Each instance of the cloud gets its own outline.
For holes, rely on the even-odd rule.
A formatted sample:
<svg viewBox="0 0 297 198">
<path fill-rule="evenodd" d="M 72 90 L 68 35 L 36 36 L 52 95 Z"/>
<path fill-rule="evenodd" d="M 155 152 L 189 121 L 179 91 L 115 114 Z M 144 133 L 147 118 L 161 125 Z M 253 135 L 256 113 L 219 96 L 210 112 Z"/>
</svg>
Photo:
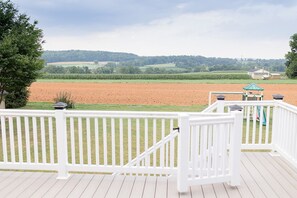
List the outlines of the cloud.
<svg viewBox="0 0 297 198">
<path fill-rule="evenodd" d="M 245 6 L 235 9 L 229 9 L 208 11 L 196 13 L 182 13 L 169 17 L 153 20 L 145 24 L 121 26 L 112 30 L 104 31 L 99 31 L 84 35 L 71 35 L 47 36 L 45 47 L 47 49 L 82 49 L 101 50 L 131 52 L 141 55 L 177 55 L 182 54 L 224 57 L 282 58 L 288 49 L 288 41 L 290 36 L 296 32 L 295 26 L 297 19 L 297 6 L 291 6 L 289 7 L 282 5 L 260 4 L 262 5 Z M 187 5 L 183 6 L 183 10 Z"/>
</svg>

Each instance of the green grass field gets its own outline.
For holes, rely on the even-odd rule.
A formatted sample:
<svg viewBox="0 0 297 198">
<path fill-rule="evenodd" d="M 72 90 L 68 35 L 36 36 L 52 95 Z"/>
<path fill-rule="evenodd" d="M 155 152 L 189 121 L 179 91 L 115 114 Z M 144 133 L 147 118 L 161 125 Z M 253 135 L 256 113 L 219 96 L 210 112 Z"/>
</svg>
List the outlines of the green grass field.
<svg viewBox="0 0 297 198">
<path fill-rule="evenodd" d="M 199 112 L 206 108 L 208 106 L 204 105 L 182 106 L 159 105 L 129 105 L 109 104 L 75 104 L 75 109 L 73 110 L 94 110 L 115 111 L 153 111 L 174 112 Z M 53 108 L 53 103 L 43 102 L 29 102 L 26 106 L 21 109 L 42 110 L 52 110 Z"/>
<path fill-rule="evenodd" d="M 262 84 L 297 84 L 297 79 L 291 79 L 271 80 L 254 80 L 250 79 L 240 80 L 222 79 L 212 80 L 209 79 L 205 80 L 99 80 L 89 79 L 91 80 L 83 79 L 38 79 L 37 82 L 80 82 L 85 83 L 83 82 L 100 83 L 187 83 L 208 84 L 247 84 L 251 83 Z"/>
</svg>

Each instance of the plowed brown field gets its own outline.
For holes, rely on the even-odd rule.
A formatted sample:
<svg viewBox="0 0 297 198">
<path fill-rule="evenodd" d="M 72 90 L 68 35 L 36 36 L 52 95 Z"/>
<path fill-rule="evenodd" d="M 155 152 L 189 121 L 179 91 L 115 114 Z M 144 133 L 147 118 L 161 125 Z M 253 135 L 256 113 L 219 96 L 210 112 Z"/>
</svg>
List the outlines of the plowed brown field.
<svg viewBox="0 0 297 198">
<path fill-rule="evenodd" d="M 56 83 L 36 82 L 31 85 L 30 89 L 31 93 L 29 101 L 34 102 L 52 102 L 57 93 L 61 91 L 66 91 L 71 92 L 76 103 L 101 104 L 136 104 L 159 105 L 199 105 L 199 104 L 203 105 L 208 104 L 208 95 L 210 91 L 233 91 L 240 92 L 245 85 L 243 84 L 202 84 L 180 83 L 98 83 Z M 295 105 L 297 105 L 297 84 L 260 84 L 258 85 L 264 88 L 264 99 L 272 99 L 272 94 L 280 93 L 285 96 L 285 101 Z M 227 100 L 234 99 L 240 99 L 240 96 L 225 95 Z"/>
</svg>

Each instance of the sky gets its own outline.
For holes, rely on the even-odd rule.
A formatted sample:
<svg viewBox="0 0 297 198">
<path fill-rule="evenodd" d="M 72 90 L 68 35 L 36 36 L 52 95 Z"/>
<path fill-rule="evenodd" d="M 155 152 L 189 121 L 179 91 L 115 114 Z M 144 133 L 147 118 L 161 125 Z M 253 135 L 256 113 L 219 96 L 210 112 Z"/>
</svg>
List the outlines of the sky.
<svg viewBox="0 0 297 198">
<path fill-rule="evenodd" d="M 276 58 L 283 58 L 289 50 L 289 40 L 292 35 L 297 32 L 297 0 L 291 0 L 82 0 L 12 0 L 17 6 L 21 13 L 25 13 L 33 19 L 39 22 L 38 26 L 43 30 L 45 43 L 44 50 L 69 50 L 73 49 L 88 50 L 93 50 L 134 53 L 143 56 L 176 55 L 200 55 L 208 57 L 251 58 L 261 58 L 265 59 Z"/>
</svg>

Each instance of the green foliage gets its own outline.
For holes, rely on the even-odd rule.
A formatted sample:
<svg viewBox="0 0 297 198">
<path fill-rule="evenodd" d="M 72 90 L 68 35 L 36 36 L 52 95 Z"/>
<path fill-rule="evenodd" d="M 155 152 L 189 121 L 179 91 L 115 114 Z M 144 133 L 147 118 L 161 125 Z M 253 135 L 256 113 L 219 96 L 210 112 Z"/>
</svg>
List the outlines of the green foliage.
<svg viewBox="0 0 297 198">
<path fill-rule="evenodd" d="M 90 79 L 107 80 L 160 80 L 193 80 L 214 79 L 250 79 L 250 76 L 246 74 L 240 74 L 220 73 L 197 73 L 193 74 L 84 74 L 67 74 L 63 75 L 59 74 L 45 74 L 40 78 L 45 79 L 87 79 L 92 80 Z"/>
<path fill-rule="evenodd" d="M 44 52 L 42 57 L 47 63 L 58 62 L 79 61 L 91 61 L 97 63 L 100 61 L 116 61 L 114 62 L 121 61 L 126 61 L 133 60 L 138 57 L 137 55 L 129 53 L 110 52 L 102 51 L 94 51 L 74 50 L 67 50 L 63 51 L 46 51 Z"/>
<path fill-rule="evenodd" d="M 113 74 L 114 72 L 114 67 L 99 67 L 95 69 L 94 68 L 93 73 L 98 74 Z"/>
<path fill-rule="evenodd" d="M 117 69 L 117 73 L 124 74 L 140 74 L 141 72 L 140 68 L 138 67 L 129 66 L 126 66 L 122 67 L 118 67 Z"/>
<path fill-rule="evenodd" d="M 39 71 L 43 66 L 43 61 L 39 58 L 42 54 L 42 30 L 36 27 L 37 25 L 37 20 L 30 24 L 30 18 L 24 14 L 20 14 L 11 1 L 0 1 L 0 78 L 0 102 L 2 101 L 4 90 L 8 92 L 7 99 L 6 101 L 9 107 L 14 107 L 14 108 L 25 105 L 28 97 L 28 92 L 26 88 L 32 84 L 39 75 Z M 17 102 L 11 100 L 18 100 Z"/>
<path fill-rule="evenodd" d="M 289 45 L 290 45 L 291 51 L 289 52 L 285 55 L 286 59 L 286 63 L 285 63 L 287 67 L 286 70 L 286 75 L 290 78 L 296 78 L 297 76 L 297 33 L 293 35 L 292 34 L 291 39 Z"/>
<path fill-rule="evenodd" d="M 29 90 L 28 92 L 27 88 L 23 88 L 23 89 L 15 91 L 10 92 L 5 98 L 5 104 L 6 108 L 16 108 L 25 106 L 27 102 L 29 95 Z"/>
<path fill-rule="evenodd" d="M 54 98 L 54 102 L 56 103 L 59 102 L 63 102 L 67 104 L 67 108 L 75 108 L 75 103 L 70 92 L 62 91 L 63 92 L 59 92 L 56 96 L 56 98 Z"/>
<path fill-rule="evenodd" d="M 144 68 L 148 66 L 153 67 L 164 67 L 161 65 L 170 65 L 183 70 L 183 71 L 190 72 L 198 71 L 201 72 L 212 71 L 243 70 L 247 71 L 256 67 L 265 69 L 271 71 L 278 71 L 276 72 L 284 71 L 285 65 L 284 66 L 285 60 L 283 59 L 245 59 L 223 58 L 210 57 L 196 56 L 138 56 L 134 54 L 124 53 L 111 52 L 95 51 L 73 50 L 67 51 L 44 51 L 43 58 L 48 62 L 58 62 L 81 61 L 91 61 L 92 63 L 100 61 L 104 61 L 111 62 L 106 64 L 106 66 L 121 67 L 129 66 L 134 67 L 139 67 Z M 166 73 L 178 73 L 179 71 L 174 72 L 173 69 Z"/>
</svg>

